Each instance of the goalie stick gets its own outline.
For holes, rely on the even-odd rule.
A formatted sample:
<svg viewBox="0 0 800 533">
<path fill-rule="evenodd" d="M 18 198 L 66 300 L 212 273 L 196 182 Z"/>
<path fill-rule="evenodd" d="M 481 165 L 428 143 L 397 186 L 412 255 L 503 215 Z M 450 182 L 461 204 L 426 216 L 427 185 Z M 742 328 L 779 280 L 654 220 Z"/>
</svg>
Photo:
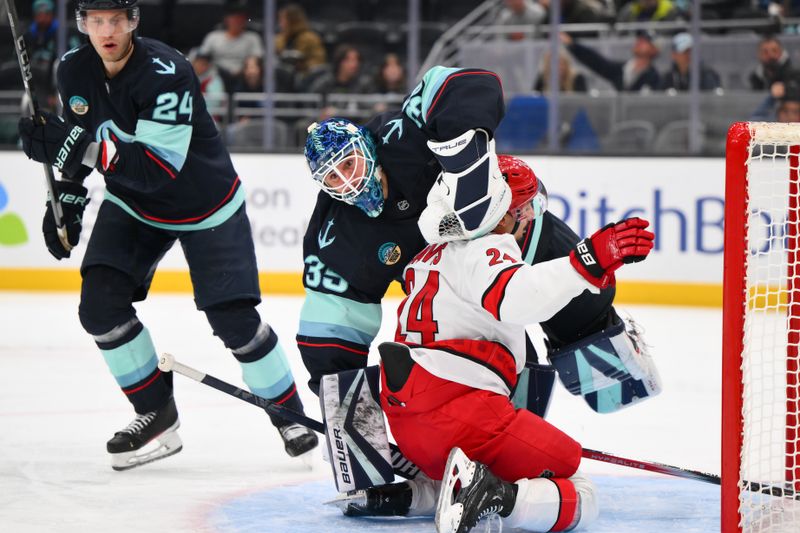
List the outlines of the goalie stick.
<svg viewBox="0 0 800 533">
<path fill-rule="evenodd" d="M 324 424 L 286 407 L 256 395 L 176 361 L 173 355 L 165 353 L 160 357 L 158 365 L 160 370 L 167 372 L 173 371 L 251 404 L 266 410 L 270 413 L 302 425 L 312 430 L 324 434 Z M 582 457 L 593 460 L 613 464 L 620 466 L 718 485 L 721 483 L 719 476 L 655 462 L 649 462 L 626 458 L 595 450 L 582 448 Z M 413 479 L 419 472 L 419 468 L 404 457 L 402 453 L 396 445 L 390 443 L 392 455 L 392 464 L 395 474 L 406 479 Z M 795 500 L 800 500 L 800 494 L 790 488 L 769 484 L 745 481 L 745 489 L 778 497 L 787 496 Z"/>
<path fill-rule="evenodd" d="M 158 367 L 162 372 L 176 372 L 217 390 L 263 409 L 269 413 L 299 424 L 321 434 L 326 433 L 324 424 L 275 402 L 253 394 L 224 381 L 178 362 L 171 354 L 165 353 L 159 358 Z M 393 470 L 395 474 L 406 479 L 413 479 L 419 472 L 419 468 L 408 460 L 404 456 L 396 445 L 390 443 Z"/>
<path fill-rule="evenodd" d="M 19 23 L 14 0 L 5 0 L 11 32 L 14 42 L 14 46 L 18 61 L 25 91 L 28 98 L 31 115 L 36 119 L 40 115 L 40 110 L 34 87 L 31 82 L 33 76 L 24 36 L 18 30 Z M 60 200 L 56 193 L 55 179 L 52 167 L 46 163 L 43 163 L 46 183 L 59 239 L 67 252 L 74 248 L 69 243 L 63 216 L 63 211 Z"/>
</svg>

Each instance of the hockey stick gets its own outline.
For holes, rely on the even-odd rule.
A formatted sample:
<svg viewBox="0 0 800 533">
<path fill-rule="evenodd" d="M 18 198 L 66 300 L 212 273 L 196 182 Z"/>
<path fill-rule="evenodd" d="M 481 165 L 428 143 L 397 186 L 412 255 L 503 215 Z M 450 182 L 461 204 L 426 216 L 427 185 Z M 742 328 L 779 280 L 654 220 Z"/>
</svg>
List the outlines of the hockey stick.
<svg viewBox="0 0 800 533">
<path fill-rule="evenodd" d="M 583 448 L 581 455 L 585 458 L 640 470 L 644 470 L 677 477 L 696 480 L 711 484 L 720 485 L 721 481 L 720 477 L 715 475 L 654 462 L 648 462 L 620 457 L 599 451 Z M 800 500 L 800 494 L 790 488 L 767 484 L 745 481 L 745 489 L 752 491 L 779 497 L 789 497 L 795 500 Z"/>
<path fill-rule="evenodd" d="M 162 372 L 175 372 L 265 410 L 272 414 L 299 424 L 324 435 L 324 425 L 320 422 L 270 400 L 260 397 L 226 382 L 176 361 L 171 354 L 163 353 L 157 365 Z M 671 476 L 695 480 L 717 485 L 721 483 L 719 476 L 668 465 L 625 458 L 599 451 L 583 448 L 582 456 L 586 458 L 639 470 L 644 470 Z M 418 468 L 407 460 L 397 446 L 390 443 L 394 473 L 407 479 L 412 479 L 418 474 Z M 787 496 L 800 501 L 800 494 L 791 489 L 754 482 L 745 482 L 747 490 L 777 496 Z"/>
<path fill-rule="evenodd" d="M 31 83 L 32 77 L 30 62 L 24 37 L 18 30 L 19 23 L 14 0 L 5 0 L 11 32 L 15 45 L 14 47 L 17 55 L 24 88 L 29 101 L 30 111 L 35 121 L 39 116 L 40 110 L 34 87 Z M 64 222 L 62 205 L 56 193 L 55 179 L 52 167 L 48 163 L 43 163 L 46 183 L 51 203 L 51 209 L 53 213 L 59 239 L 68 253 L 73 247 L 69 242 Z"/>
<path fill-rule="evenodd" d="M 203 384 L 263 409 L 269 413 L 291 421 L 324 435 L 325 431 L 324 424 L 275 402 L 253 394 L 226 382 L 176 361 L 171 354 L 165 353 L 159 358 L 158 367 L 163 372 L 175 372 L 190 378 Z M 392 465 L 395 474 L 406 479 L 413 479 L 419 472 L 418 467 L 406 459 L 395 444 L 390 443 L 392 455 Z"/>
</svg>

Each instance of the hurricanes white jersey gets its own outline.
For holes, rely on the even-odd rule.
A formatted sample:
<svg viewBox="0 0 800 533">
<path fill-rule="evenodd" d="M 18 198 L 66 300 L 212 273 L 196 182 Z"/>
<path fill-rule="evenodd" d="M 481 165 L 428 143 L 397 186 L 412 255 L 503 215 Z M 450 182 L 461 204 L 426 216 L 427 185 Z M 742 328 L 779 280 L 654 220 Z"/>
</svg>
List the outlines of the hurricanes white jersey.
<svg viewBox="0 0 800 533">
<path fill-rule="evenodd" d="M 413 359 L 433 375 L 473 387 L 508 395 L 525 363 L 525 325 L 547 320 L 572 299 L 586 289 L 598 291 L 572 268 L 568 256 L 532 266 L 524 262 L 514 236 L 491 234 L 474 240 L 429 245 L 410 262 L 404 272 L 407 297 L 398 309 L 397 340 L 411 346 Z"/>
</svg>

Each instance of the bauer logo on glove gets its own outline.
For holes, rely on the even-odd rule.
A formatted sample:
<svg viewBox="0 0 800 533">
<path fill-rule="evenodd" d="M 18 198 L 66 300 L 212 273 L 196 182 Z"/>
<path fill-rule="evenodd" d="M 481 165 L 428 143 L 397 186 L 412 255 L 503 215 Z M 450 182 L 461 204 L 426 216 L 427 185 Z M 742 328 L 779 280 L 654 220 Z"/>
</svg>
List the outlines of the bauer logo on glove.
<svg viewBox="0 0 800 533">
<path fill-rule="evenodd" d="M 62 118 L 49 113 L 43 113 L 36 117 L 25 117 L 20 119 L 18 128 L 24 152 L 30 159 L 56 167 L 69 177 L 73 177 L 80 171 L 84 154 L 91 143 L 91 137 L 85 129 L 78 125 L 68 123 Z"/>
<path fill-rule="evenodd" d="M 590 237 L 580 241 L 570 254 L 570 261 L 575 270 L 593 285 L 601 289 L 615 285 L 614 271 L 624 264 L 643 261 L 653 248 L 654 234 L 646 229 L 649 225 L 648 221 L 638 218 L 631 218 L 615 223 L 609 224 L 596 232 Z"/>
</svg>

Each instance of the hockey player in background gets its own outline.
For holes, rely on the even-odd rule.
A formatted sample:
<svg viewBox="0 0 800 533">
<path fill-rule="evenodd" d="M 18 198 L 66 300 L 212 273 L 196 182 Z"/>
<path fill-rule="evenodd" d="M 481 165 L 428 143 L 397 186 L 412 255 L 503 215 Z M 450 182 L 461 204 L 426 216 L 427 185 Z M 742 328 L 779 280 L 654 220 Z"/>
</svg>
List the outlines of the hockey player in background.
<svg viewBox="0 0 800 533">
<path fill-rule="evenodd" d="M 615 284 L 615 271 L 623 264 L 644 260 L 652 248 L 654 235 L 645 229 L 649 223 L 636 217 L 608 225 L 575 245 L 567 256 L 531 265 L 526 263 L 512 234 L 519 224 L 532 221 L 537 211 L 536 186 L 515 186 L 516 199 L 499 174 L 490 178 L 490 212 L 478 234 L 491 233 L 468 240 L 456 240 L 450 227 L 464 225 L 453 206 L 454 180 L 439 179 L 429 195 L 429 205 L 420 217 L 420 227 L 430 244 L 409 263 L 404 273 L 407 296 L 398 309 L 397 343 L 381 344 L 381 403 L 401 451 L 432 480 L 443 480 L 437 501 L 436 522 L 438 532 L 465 533 L 482 518 L 498 513 L 510 527 L 534 531 L 559 531 L 589 524 L 598 514 L 593 484 L 577 472 L 581 457 L 581 445 L 527 409 L 515 409 L 509 397 L 525 364 L 525 324 L 545 321 L 584 290 L 596 293 Z M 628 369 L 639 376 L 650 371 L 649 357 L 638 352 L 636 361 L 628 361 Z M 415 498 L 418 507 L 431 505 L 430 493 Z M 497 165 L 488 157 L 489 168 Z"/>
<path fill-rule="evenodd" d="M 70 256 L 70 248 L 78 243 L 88 193 L 82 181 L 95 169 L 105 176 L 106 192 L 81 266 L 82 284 L 79 314 L 81 324 L 94 339 L 116 381 L 135 409 L 136 418 L 106 443 L 115 470 L 124 470 L 177 453 L 183 446 L 177 432 L 179 420 L 173 396 L 172 375 L 158 371 L 156 349 L 145 326 L 138 320 L 133 302 L 145 299 L 158 261 L 179 240 L 190 270 L 196 306 L 205 313 L 213 330 L 240 363 L 244 380 L 252 392 L 300 412 L 303 408 L 286 358 L 274 331 L 261 320 L 255 308 L 260 300 L 257 266 L 243 188 L 219 134 L 210 117 L 190 63 L 176 50 L 158 41 L 133 36 L 140 18 L 136 0 L 79 0 L 76 14 L 80 31 L 88 35 L 90 43 L 64 54 L 56 76 L 64 111 L 63 118 L 49 114 L 20 120 L 19 131 L 27 157 L 57 167 L 63 175 L 56 185 L 63 207 L 69 247 L 60 242 L 49 205 L 42 224 L 47 249 L 59 260 Z M 270 415 L 291 457 L 316 447 L 318 439 L 310 430 Z"/>
</svg>

